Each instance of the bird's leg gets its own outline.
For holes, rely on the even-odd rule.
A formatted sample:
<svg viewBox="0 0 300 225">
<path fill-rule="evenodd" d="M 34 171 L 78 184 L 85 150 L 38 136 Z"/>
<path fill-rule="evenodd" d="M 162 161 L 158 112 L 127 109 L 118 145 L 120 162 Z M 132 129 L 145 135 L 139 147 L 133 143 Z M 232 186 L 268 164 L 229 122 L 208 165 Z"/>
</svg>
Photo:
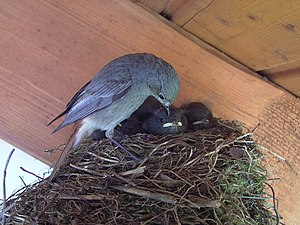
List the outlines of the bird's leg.
<svg viewBox="0 0 300 225">
<path fill-rule="evenodd" d="M 128 150 L 117 141 L 113 138 L 113 130 L 112 132 L 110 131 L 106 131 L 106 137 L 114 144 L 122 150 L 135 161 L 139 161 L 139 159 Z"/>
<path fill-rule="evenodd" d="M 122 150 L 134 160 L 137 161 L 139 161 L 139 159 L 135 156 L 128 150 L 117 141 L 114 139 L 110 137 L 108 137 L 111 142 L 117 146 Z"/>
</svg>

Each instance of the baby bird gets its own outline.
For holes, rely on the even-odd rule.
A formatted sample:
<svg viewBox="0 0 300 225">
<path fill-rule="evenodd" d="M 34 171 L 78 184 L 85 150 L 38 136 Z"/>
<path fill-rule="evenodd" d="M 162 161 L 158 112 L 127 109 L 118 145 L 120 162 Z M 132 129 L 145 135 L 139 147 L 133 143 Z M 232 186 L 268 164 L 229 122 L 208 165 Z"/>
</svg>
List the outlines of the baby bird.
<svg viewBox="0 0 300 225">
<path fill-rule="evenodd" d="M 181 110 L 183 114 L 185 114 L 188 120 L 188 128 L 194 131 L 198 129 L 201 129 L 209 127 L 213 117 L 212 113 L 203 103 L 199 102 L 192 102 L 181 106 Z"/>
<path fill-rule="evenodd" d="M 188 123 L 188 121 L 186 117 L 181 111 L 181 110 L 171 107 L 170 110 L 169 115 L 167 115 L 166 111 L 161 108 L 150 117 L 143 122 L 142 126 L 145 131 L 152 134 L 159 135 L 174 134 L 183 133 L 187 131 Z"/>
</svg>

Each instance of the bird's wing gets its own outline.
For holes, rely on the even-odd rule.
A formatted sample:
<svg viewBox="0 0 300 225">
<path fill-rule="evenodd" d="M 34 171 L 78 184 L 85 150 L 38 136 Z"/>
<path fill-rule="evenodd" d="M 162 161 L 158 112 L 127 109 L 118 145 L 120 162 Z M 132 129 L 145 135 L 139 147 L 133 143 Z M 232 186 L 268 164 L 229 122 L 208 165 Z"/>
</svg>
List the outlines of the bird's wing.
<svg viewBox="0 0 300 225">
<path fill-rule="evenodd" d="M 64 127 L 68 125 L 86 117 L 95 112 L 107 107 L 115 101 L 123 97 L 129 90 L 132 84 L 131 79 L 131 75 L 125 68 L 111 67 L 109 68 L 105 68 L 99 71 L 93 79 L 84 86 L 78 91 L 67 105 L 64 111 L 52 121 L 49 125 L 57 119 L 66 114 L 67 114 L 64 120 L 53 132 L 55 132 Z"/>
<path fill-rule="evenodd" d="M 52 123 L 58 119 L 63 116 L 68 112 L 69 112 L 69 111 L 74 103 L 75 103 L 77 99 L 80 95 L 90 83 L 92 81 L 90 81 L 82 87 L 72 98 L 68 103 L 66 106 L 64 111 L 57 116 L 50 122 L 49 122 L 47 126 L 51 125 Z"/>
</svg>

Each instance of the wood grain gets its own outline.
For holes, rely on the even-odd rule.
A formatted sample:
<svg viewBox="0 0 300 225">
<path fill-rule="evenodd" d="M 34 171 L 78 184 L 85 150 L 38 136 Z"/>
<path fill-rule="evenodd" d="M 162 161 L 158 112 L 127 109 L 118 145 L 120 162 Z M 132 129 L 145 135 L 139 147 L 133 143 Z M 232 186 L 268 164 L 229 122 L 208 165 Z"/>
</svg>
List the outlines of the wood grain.
<svg viewBox="0 0 300 225">
<path fill-rule="evenodd" d="M 162 13 L 168 17 L 171 21 L 175 22 L 178 26 L 182 27 L 183 26 L 188 22 L 198 13 L 202 10 L 203 10 L 211 4 L 212 0 L 200 0 L 202 1 L 196 0 L 188 0 L 184 1 L 180 0 L 172 0 L 163 8 Z"/>
<path fill-rule="evenodd" d="M 282 71 L 274 73 L 267 73 L 266 76 L 272 81 L 276 83 L 292 93 L 297 96 L 300 97 L 300 67 L 298 68 L 286 71 Z"/>
<path fill-rule="evenodd" d="M 50 155 L 43 151 L 63 143 L 69 138 L 70 130 L 63 130 L 53 136 L 51 133 L 55 125 L 49 127 L 45 126 L 53 117 L 62 111 L 65 105 L 75 92 L 91 78 L 101 67 L 114 58 L 124 54 L 136 52 L 151 52 L 165 59 L 173 65 L 179 73 L 181 81 L 181 89 L 177 104 L 193 101 L 201 101 L 207 104 L 217 117 L 239 120 L 252 130 L 258 123 L 267 120 L 266 114 L 272 113 L 273 108 L 267 108 L 275 102 L 282 98 L 288 109 L 291 105 L 299 109 L 298 99 L 288 100 L 289 94 L 264 81 L 258 76 L 237 67 L 220 58 L 210 50 L 208 51 L 169 26 L 151 14 L 129 1 L 105 1 L 91 0 L 87 1 L 73 0 L 49 0 L 41 1 L 1 0 L 0 5 L 0 74 L 0 100 L 2 106 L 0 110 L 0 137 L 29 153 L 48 163 L 52 163 L 58 158 L 58 154 Z M 300 220 L 294 212 L 300 212 L 299 204 L 287 202 L 283 197 L 280 204 L 287 209 L 284 215 L 286 221 L 291 223 Z M 284 188 L 287 199 L 291 198 L 296 191 L 300 191 L 300 181 L 294 177 L 293 173 L 287 170 L 283 175 L 294 180 L 292 193 Z M 264 135 L 264 140 L 276 149 L 281 148 L 284 136 L 280 134 L 281 141 L 275 142 L 272 135 Z M 297 123 L 293 123 L 287 132 L 293 132 L 297 129 Z M 299 160 L 295 157 L 293 165 L 299 166 Z M 274 165 L 275 169 L 280 169 L 281 165 Z M 299 120 L 299 115 L 293 119 Z"/>
<path fill-rule="evenodd" d="M 155 12 L 160 13 L 161 13 L 171 0 L 131 0 L 132 2 L 143 5 L 148 8 Z"/>
<path fill-rule="evenodd" d="M 256 0 L 247 0 L 243 1 L 235 0 L 215 0 L 209 6 L 199 12 L 196 16 L 183 26 L 183 28 L 199 37 L 243 64 L 256 71 L 267 69 L 300 60 L 300 29 L 300 18 L 299 16 L 300 6 L 299 2 L 291 0 L 268 0 L 264 1 Z"/>
<path fill-rule="evenodd" d="M 300 211 L 300 199 L 298 194 L 300 190 L 299 172 L 300 170 L 300 128 L 300 101 L 296 97 L 286 94 L 275 99 L 269 104 L 265 108 L 260 117 L 262 122 L 255 132 L 256 141 L 267 149 L 259 149 L 265 154 L 264 161 L 265 167 L 268 171 L 271 183 L 276 192 L 276 198 L 278 199 L 279 211 L 283 216 L 286 224 L 297 224 L 300 220 L 299 209 Z M 275 156 L 269 153 L 269 151 L 275 153 L 281 157 L 281 158 Z"/>
<path fill-rule="evenodd" d="M 295 95 L 299 97 L 300 97 L 300 60 L 295 62 L 277 67 L 272 68 L 265 70 L 259 72 L 263 74 L 269 79 Z"/>
<path fill-rule="evenodd" d="M 65 104 L 80 86 L 84 84 L 100 67 L 113 58 L 129 52 L 142 51 L 153 52 L 163 57 L 175 66 L 181 76 L 181 92 L 178 101 L 183 102 L 200 99 L 208 103 L 217 115 L 241 120 L 251 127 L 256 125 L 259 113 L 267 102 L 282 92 L 253 76 L 249 76 L 244 72 L 233 67 L 208 53 L 167 26 L 154 18 L 150 19 L 138 8 L 128 3 L 108 2 L 100 5 L 96 1 L 86 4 L 79 1 L 54 1 L 34 3 L 29 0 L 22 4 L 17 1 L 10 1 L 3 5 L 2 9 L 7 11 L 1 14 L 1 26 L 3 33 L 7 34 L 1 41 L 1 48 L 6 55 L 2 56 L 1 64 L 5 71 L 20 75 L 24 80 L 38 90 L 53 98 L 53 102 L 45 101 L 56 107 L 50 112 L 43 113 L 45 117 L 43 124 L 53 116 L 60 112 Z M 115 7 L 119 14 L 106 13 Z M 184 43 L 179 50 L 175 43 Z M 34 96 L 40 96 L 37 92 Z M 50 132 L 51 128 L 45 128 Z M 248 89 L 247 93 L 242 90 Z M 23 114 L 28 118 L 30 115 Z M 159 33 L 157 27 L 161 28 Z M 27 87 L 28 92 L 32 91 Z"/>
<path fill-rule="evenodd" d="M 300 80 L 298 71 L 294 68 L 299 68 L 300 62 L 299 39 L 299 30 L 300 20 L 298 16 L 299 8 L 294 1 L 268 1 L 263 3 L 260 1 L 246 1 L 242 4 L 236 1 L 196 0 L 189 0 L 185 1 L 177 0 L 138 0 L 133 2 L 140 4 L 148 9 L 161 14 L 177 25 L 186 29 L 211 45 L 215 46 L 232 57 L 254 70 L 259 71 L 275 83 L 294 94 L 300 97 Z M 277 6 L 284 4 L 284 8 Z M 222 8 L 226 8 L 225 12 Z"/>
<path fill-rule="evenodd" d="M 178 0 L 130 0 L 133 2 L 142 6 L 143 6 L 152 11 L 160 14 L 172 21 L 176 23 L 177 25 L 181 27 L 187 23 L 190 20 L 200 11 L 204 9 L 210 5 L 213 1 L 214 0 L 184 0 L 186 1 Z"/>
</svg>

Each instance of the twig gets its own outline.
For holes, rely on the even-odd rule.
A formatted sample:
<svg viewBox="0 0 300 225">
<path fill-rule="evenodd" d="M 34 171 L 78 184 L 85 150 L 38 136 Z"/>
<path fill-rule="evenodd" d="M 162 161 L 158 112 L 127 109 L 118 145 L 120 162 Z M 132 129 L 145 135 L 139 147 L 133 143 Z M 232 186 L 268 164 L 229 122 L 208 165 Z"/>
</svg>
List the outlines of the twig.
<svg viewBox="0 0 300 225">
<path fill-rule="evenodd" d="M 265 147 L 258 144 L 257 143 L 257 147 L 259 147 L 261 149 L 266 151 L 270 153 L 276 157 L 283 161 L 286 161 L 286 159 L 273 151 Z"/>
<path fill-rule="evenodd" d="M 13 153 L 14 153 L 15 149 L 12 149 L 12 150 L 9 155 L 6 161 L 5 168 L 4 168 L 3 185 L 3 200 L 2 217 L 2 224 L 5 225 L 6 223 L 5 208 L 6 210 L 6 180 L 7 168 L 9 164 L 9 162 L 11 158 Z"/>
<path fill-rule="evenodd" d="M 149 153 L 148 158 L 152 156 L 159 148 L 170 143 L 171 142 L 175 141 L 171 139 L 169 140 L 164 142 L 160 144 Z M 174 144 L 177 145 L 177 144 L 178 143 Z"/>
<path fill-rule="evenodd" d="M 254 136 L 253 135 L 253 133 L 247 133 L 245 134 L 240 136 L 236 138 L 235 142 L 239 140 L 241 140 L 249 136 L 250 137 Z M 252 141 L 251 140 L 251 142 L 252 142 Z"/>
<path fill-rule="evenodd" d="M 174 205 L 178 203 L 177 199 L 171 196 L 163 194 L 150 192 L 150 191 L 143 190 L 136 188 L 132 187 L 120 186 L 111 186 L 111 188 L 128 193 L 152 199 Z M 183 200 L 184 200 L 183 204 L 178 204 L 178 206 L 188 206 L 192 208 L 199 208 L 208 207 L 219 208 L 221 204 L 217 201 L 209 201 L 202 199 L 196 203 L 190 201 L 184 198 Z"/>
<path fill-rule="evenodd" d="M 43 180 L 43 178 L 35 174 L 34 173 L 27 170 L 22 167 L 20 167 L 21 170 L 36 177 L 39 179 Z"/>
<path fill-rule="evenodd" d="M 277 206 L 276 201 L 275 192 L 272 186 L 266 182 L 264 183 L 271 189 L 272 193 L 273 204 L 273 208 L 275 213 L 276 219 L 276 225 L 278 225 L 280 222 L 280 218 L 277 207 L 276 204 Z"/>
<path fill-rule="evenodd" d="M 238 137 L 234 140 L 225 144 L 219 145 L 217 146 L 215 150 L 204 155 L 207 156 L 218 153 L 221 150 L 226 147 L 230 147 L 228 146 L 235 144 L 233 143 L 238 143 L 245 138 L 249 136 L 250 138 L 253 134 L 251 133 L 247 133 Z M 249 142 L 252 144 L 255 142 L 251 141 Z"/>
<path fill-rule="evenodd" d="M 254 133 L 260 125 L 260 121 L 258 121 L 257 125 L 252 129 L 251 133 Z"/>
<path fill-rule="evenodd" d="M 115 172 L 112 172 L 113 175 L 119 179 L 131 185 L 132 186 L 136 186 L 136 184 L 130 180 L 125 178 L 124 177 L 120 175 Z"/>
<path fill-rule="evenodd" d="M 268 152 L 281 160 L 285 162 L 292 171 L 297 175 L 298 175 L 298 173 L 286 159 L 273 151 L 265 147 L 258 144 L 256 146 L 263 150 L 267 151 Z"/>
<path fill-rule="evenodd" d="M 27 185 L 24 180 L 20 175 L 19 177 L 21 180 L 24 186 L 26 187 Z"/>
<path fill-rule="evenodd" d="M 52 196 L 52 197 L 47 203 L 47 204 L 40 212 L 37 216 L 37 218 L 41 217 L 45 212 L 52 204 L 58 196 L 60 194 L 56 193 Z"/>
<path fill-rule="evenodd" d="M 119 161 L 117 160 L 115 160 L 103 157 L 95 154 L 96 153 L 91 152 L 87 152 L 88 154 L 93 156 L 103 161 L 114 163 L 119 163 Z"/>
<path fill-rule="evenodd" d="M 70 163 L 69 165 L 70 167 L 78 170 L 83 171 L 87 173 L 95 175 L 103 178 L 106 177 L 111 176 L 111 174 L 107 173 L 109 172 L 102 174 L 97 172 L 97 171 L 85 168 L 80 167 Z"/>
<path fill-rule="evenodd" d="M 250 171 L 252 168 L 252 163 L 253 159 L 250 153 L 248 152 L 247 147 L 243 146 L 246 147 L 244 149 L 244 153 L 245 151 L 248 156 L 250 160 L 248 169 L 248 173 L 250 173 Z"/>
<path fill-rule="evenodd" d="M 142 167 L 138 167 L 134 169 L 125 171 L 123 172 L 118 173 L 123 176 L 134 175 L 142 175 L 144 172 L 146 168 L 146 166 L 140 166 Z"/>
<path fill-rule="evenodd" d="M 58 197 L 58 199 L 67 200 L 85 200 L 98 201 L 102 200 L 106 198 L 109 198 L 105 195 L 99 195 L 101 194 L 93 195 L 94 194 L 86 195 L 67 195 L 63 194 Z"/>
<path fill-rule="evenodd" d="M 56 175 L 59 170 L 65 159 L 68 155 L 73 146 L 75 140 L 75 136 L 76 128 L 75 130 L 70 137 L 59 158 L 55 164 L 53 168 L 53 170 L 51 174 L 48 179 L 50 183 L 52 181 Z"/>
<path fill-rule="evenodd" d="M 223 123 L 219 120 L 217 120 L 217 123 L 232 130 L 237 130 L 237 128 L 233 127 L 230 126 L 225 124 L 226 123 Z"/>
<path fill-rule="evenodd" d="M 177 201 L 174 197 L 158 193 L 154 193 L 149 191 L 142 190 L 137 188 L 122 186 L 111 186 L 111 188 L 128 193 L 152 199 L 167 203 L 172 204 L 176 204 L 177 202 Z"/>
</svg>

